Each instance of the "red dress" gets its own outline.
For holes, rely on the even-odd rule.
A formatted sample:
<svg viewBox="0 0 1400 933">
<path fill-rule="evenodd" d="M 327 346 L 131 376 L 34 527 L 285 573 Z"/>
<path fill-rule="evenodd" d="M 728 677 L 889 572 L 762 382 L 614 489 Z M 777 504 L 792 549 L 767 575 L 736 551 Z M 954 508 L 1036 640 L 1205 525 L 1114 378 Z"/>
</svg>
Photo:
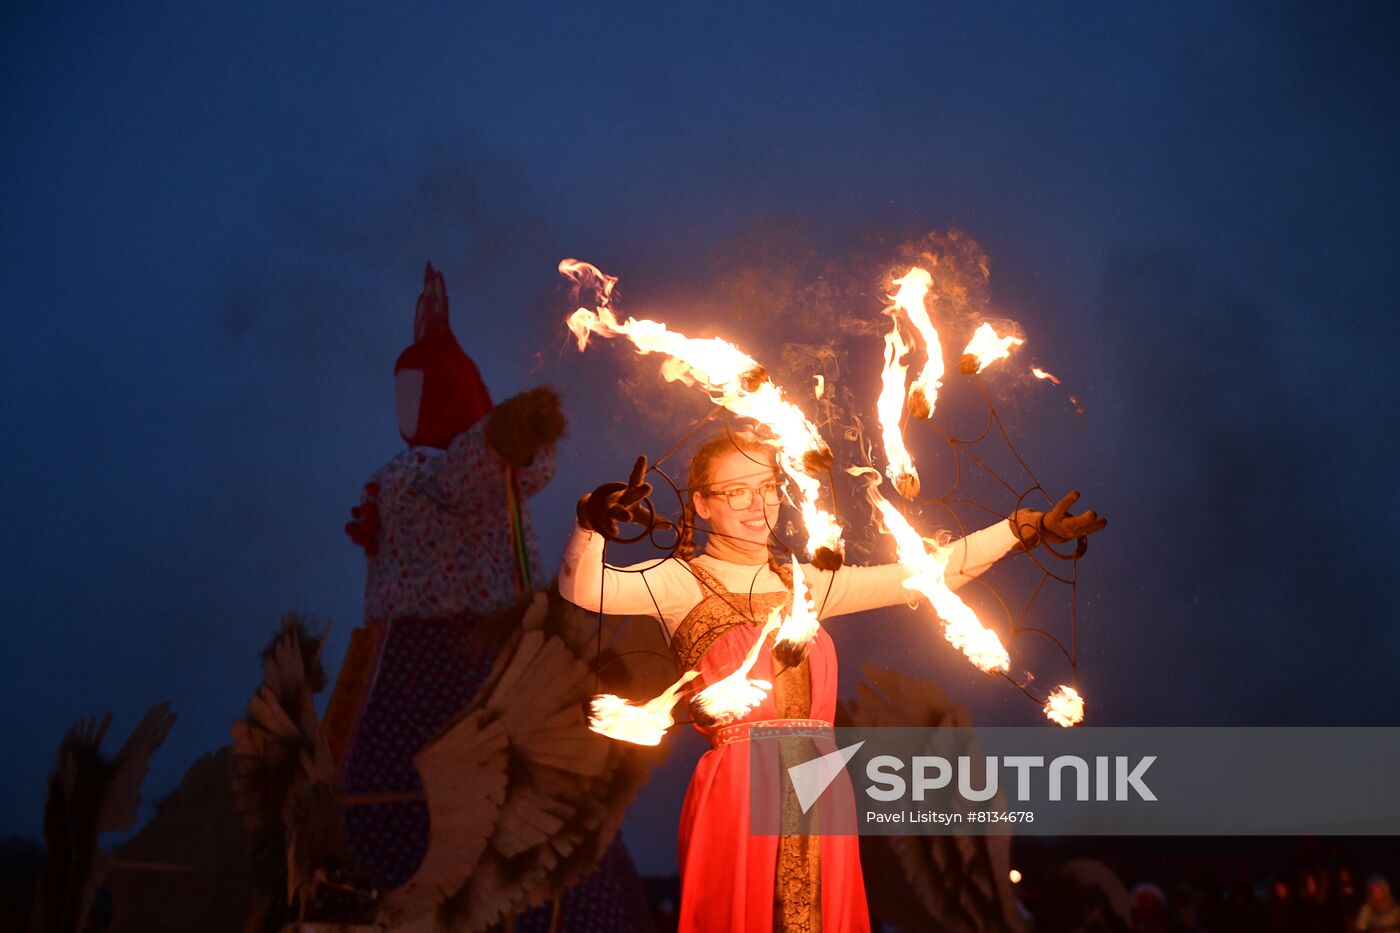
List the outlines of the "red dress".
<svg viewBox="0 0 1400 933">
<path fill-rule="evenodd" d="M 682 885 L 680 931 L 791 931 L 835 933 L 870 930 L 856 836 L 790 835 L 755 835 L 750 832 L 750 743 L 744 737 L 750 724 L 784 720 L 813 720 L 831 724 L 836 710 L 837 660 L 831 638 L 820 629 L 802 665 L 773 675 L 772 651 L 762 650 L 750 676 L 774 683 L 772 692 L 736 726 L 699 729 L 715 746 L 701 757 L 690 782 L 681 816 L 679 850 Z M 701 687 L 737 670 L 773 606 L 791 602 L 789 593 L 732 594 L 711 574 L 691 563 L 707 595 L 677 627 L 672 646 L 683 669 L 699 666 Z M 823 806 L 853 807 L 849 784 L 839 780 L 823 796 Z M 832 750 L 829 739 L 816 739 L 819 753 Z"/>
</svg>

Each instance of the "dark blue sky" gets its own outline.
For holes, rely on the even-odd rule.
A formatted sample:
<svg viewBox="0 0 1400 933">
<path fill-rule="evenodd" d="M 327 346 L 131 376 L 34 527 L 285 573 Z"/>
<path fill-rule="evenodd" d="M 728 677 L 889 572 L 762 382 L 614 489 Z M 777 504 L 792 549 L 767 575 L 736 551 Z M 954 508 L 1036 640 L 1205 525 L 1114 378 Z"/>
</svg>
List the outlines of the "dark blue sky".
<svg viewBox="0 0 1400 933">
<path fill-rule="evenodd" d="M 578 358 L 561 337 L 557 259 L 580 255 L 621 276 L 633 310 L 680 316 L 679 298 L 701 305 L 758 271 L 796 288 L 811 271 L 847 267 L 879 310 L 873 270 L 909 235 L 958 226 L 992 258 L 992 312 L 1021 322 L 1042 362 L 1065 378 L 1087 409 L 1078 419 L 1057 398 L 1003 383 L 1003 399 L 1047 485 L 1080 488 L 1113 522 L 1081 568 L 1081 679 L 1099 724 L 1397 724 L 1393 668 L 1400 646 L 1387 584 L 1393 562 L 1397 275 L 1397 23 L 1386 5 L 1240 5 L 845 5 L 812 3 L 739 5 L 545 7 L 488 15 L 465 5 L 266 6 L 7 4 L 0 14 L 0 299 L 5 309 L 3 434 L 5 446 L 3 725 L 11 760 L 1 784 L 0 832 L 35 833 L 55 743 L 76 717 L 113 707 L 121 732 L 149 702 L 169 697 L 181 718 L 156 760 L 148 792 L 165 791 L 197 753 L 221 745 L 259 677 L 254 654 L 288 607 L 333 620 L 333 665 L 359 616 L 363 556 L 340 531 L 363 480 L 397 449 L 390 370 L 407 337 L 424 259 L 445 270 L 457 331 L 498 399 L 544 380 L 559 385 L 574 426 L 555 482 L 533 505 L 547 562 L 557 559 L 575 496 L 670 442 L 654 408 L 675 393 L 611 347 Z M 866 656 L 938 679 L 983 722 L 1033 721 L 1035 708 L 936 649 L 909 650 L 902 621 L 869 619 L 840 635 L 847 683 Z M 682 740 L 637 811 L 672 827 L 694 743 Z M 646 869 L 674 867 L 673 840 L 630 821 L 626 835 Z M 731 326 L 759 340 L 795 325 L 736 306 Z"/>
</svg>

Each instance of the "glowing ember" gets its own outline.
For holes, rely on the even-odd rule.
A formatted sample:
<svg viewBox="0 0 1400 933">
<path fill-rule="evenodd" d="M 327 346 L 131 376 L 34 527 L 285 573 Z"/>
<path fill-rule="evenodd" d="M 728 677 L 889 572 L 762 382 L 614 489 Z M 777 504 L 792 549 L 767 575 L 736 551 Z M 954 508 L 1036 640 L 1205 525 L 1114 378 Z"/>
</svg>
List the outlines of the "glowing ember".
<svg viewBox="0 0 1400 933">
<path fill-rule="evenodd" d="M 814 393 L 816 398 L 821 399 L 824 393 L 825 385 L 824 375 L 816 374 L 814 377 L 815 384 Z"/>
<path fill-rule="evenodd" d="M 838 557 L 842 552 L 842 530 L 834 515 L 817 505 L 822 486 L 812 473 L 824 471 L 830 464 L 832 453 L 815 426 L 798 407 L 785 399 L 782 392 L 757 361 L 729 342 L 719 338 L 689 338 L 655 321 L 630 318 L 620 322 L 607 306 L 615 280 L 588 264 L 574 260 L 563 260 L 558 269 L 579 286 L 593 289 L 601 297 L 595 310 L 580 308 L 568 318 L 568 326 L 578 339 L 580 349 L 585 348 L 590 335 L 627 337 L 641 354 L 660 353 L 667 357 L 661 369 L 664 379 L 702 387 L 713 402 L 739 416 L 752 419 L 773 432 L 778 449 L 779 464 L 799 492 L 795 499 L 813 550 L 825 548 Z"/>
<path fill-rule="evenodd" d="M 908 396 L 911 417 L 922 419 L 930 419 L 945 370 L 940 339 L 927 311 L 926 298 L 932 282 L 931 274 L 919 267 L 912 267 L 902 278 L 893 280 L 899 291 L 892 297 L 893 304 L 904 311 L 913 327 L 924 342 L 927 358 L 924 366 L 910 385 Z"/>
<path fill-rule="evenodd" d="M 738 719 L 760 704 L 772 688 L 770 681 L 748 679 L 748 675 L 767 641 L 768 635 L 778 629 L 783 622 L 783 613 L 781 607 L 775 607 L 766 623 L 738 669 L 722 679 L 704 689 L 695 697 L 694 704 L 699 712 L 714 719 L 719 726 Z"/>
<path fill-rule="evenodd" d="M 1031 371 L 1036 378 L 1043 380 L 1049 380 L 1052 384 L 1057 385 L 1061 384 L 1060 380 L 1052 374 L 1038 367 L 1032 367 Z"/>
<path fill-rule="evenodd" d="M 1024 340 L 1013 335 L 999 336 L 989 324 L 985 322 L 976 329 L 963 354 L 962 369 L 969 374 L 980 372 L 987 366 L 1009 356 L 1013 348 L 1025 344 Z"/>
<path fill-rule="evenodd" d="M 818 627 L 818 619 L 798 563 L 795 557 L 792 562 L 793 596 L 793 612 L 782 624 L 775 637 L 775 645 L 805 648 L 816 634 Z"/>
<path fill-rule="evenodd" d="M 1083 721 L 1084 712 L 1084 700 L 1075 689 L 1066 685 L 1060 685 L 1048 698 L 1044 706 L 1045 715 L 1052 721 L 1064 727 L 1071 727 Z"/>
<path fill-rule="evenodd" d="M 870 482 L 867 493 L 872 504 L 881 517 L 885 529 L 895 540 L 898 560 L 909 573 L 903 585 L 925 596 L 942 622 L 943 636 L 979 669 L 989 672 L 1006 672 L 1010 665 L 1009 655 L 995 632 L 983 626 L 969 607 L 947 587 L 945 580 L 946 566 L 952 549 L 919 536 L 902 514 L 878 491 L 879 474 L 867 468 L 851 468 L 850 473 L 866 477 Z"/>
<path fill-rule="evenodd" d="M 700 673 L 689 670 L 658 697 L 646 703 L 638 704 L 610 694 L 595 696 L 590 705 L 589 729 L 606 737 L 641 745 L 655 746 L 659 744 L 667 729 L 674 724 L 673 709 L 683 688 Z"/>
</svg>

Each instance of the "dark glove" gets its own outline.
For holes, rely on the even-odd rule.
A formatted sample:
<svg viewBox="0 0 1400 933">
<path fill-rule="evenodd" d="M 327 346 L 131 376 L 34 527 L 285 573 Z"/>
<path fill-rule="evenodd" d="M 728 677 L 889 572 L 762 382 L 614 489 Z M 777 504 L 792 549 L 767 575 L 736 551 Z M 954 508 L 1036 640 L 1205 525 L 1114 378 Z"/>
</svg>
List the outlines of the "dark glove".
<svg viewBox="0 0 1400 933">
<path fill-rule="evenodd" d="M 1106 527 L 1108 521 L 1091 510 L 1077 515 L 1069 514 L 1068 509 L 1079 499 L 1080 494 L 1076 491 L 1067 494 L 1047 513 L 1032 509 L 1018 509 L 1011 519 L 1013 530 L 1024 549 L 1029 550 L 1041 543 L 1060 544 L 1079 538 L 1084 538 Z"/>
<path fill-rule="evenodd" d="M 539 451 L 551 447 L 563 433 L 566 423 L 556 391 L 551 386 L 542 386 L 521 393 L 497 405 L 490 414 L 484 430 L 486 442 L 508 463 L 516 468 L 528 466 Z"/>
<path fill-rule="evenodd" d="M 586 530 L 595 531 L 607 538 L 616 540 L 619 536 L 619 524 L 638 524 L 650 526 L 655 514 L 647 499 L 653 487 L 644 480 L 647 470 L 647 459 L 643 456 L 638 458 L 627 483 L 615 482 L 604 483 L 580 499 L 577 506 L 578 524 Z"/>
</svg>

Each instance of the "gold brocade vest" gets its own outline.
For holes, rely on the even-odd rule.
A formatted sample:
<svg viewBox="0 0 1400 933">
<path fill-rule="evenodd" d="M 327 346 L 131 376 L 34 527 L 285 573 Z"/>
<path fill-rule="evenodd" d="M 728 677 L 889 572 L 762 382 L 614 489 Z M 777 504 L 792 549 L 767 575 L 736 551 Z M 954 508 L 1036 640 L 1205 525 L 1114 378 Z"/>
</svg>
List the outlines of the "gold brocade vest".
<svg viewBox="0 0 1400 933">
<path fill-rule="evenodd" d="M 775 607 L 791 607 L 792 583 L 791 569 L 783 565 L 775 568 L 786 588 L 785 592 L 742 594 L 730 592 L 717 577 L 696 563 L 688 563 L 704 594 L 701 600 L 683 619 L 673 637 L 671 646 L 682 671 L 694 668 L 709 649 L 724 633 L 737 626 L 748 625 L 758 628 L 764 624 Z M 805 657 L 798 667 L 783 669 L 773 680 L 773 696 L 779 719 L 804 719 L 810 715 L 811 693 L 810 665 Z"/>
<path fill-rule="evenodd" d="M 762 627 L 775 607 L 790 607 L 792 598 L 791 568 L 781 566 L 775 568 L 786 587 L 786 592 L 751 594 L 731 593 L 718 578 L 695 563 L 688 564 L 705 594 L 678 626 L 670 644 L 682 670 L 692 669 L 722 634 L 739 625 Z M 821 893 L 821 838 L 814 834 L 782 835 L 779 840 L 774 876 L 773 929 L 779 933 L 820 933 L 822 926 Z M 780 719 L 805 719 L 810 715 L 811 699 L 810 663 L 805 657 L 797 667 L 783 669 L 772 679 L 774 704 Z M 785 825 L 800 818 L 798 803 L 790 785 L 785 785 L 782 801 Z"/>
</svg>

